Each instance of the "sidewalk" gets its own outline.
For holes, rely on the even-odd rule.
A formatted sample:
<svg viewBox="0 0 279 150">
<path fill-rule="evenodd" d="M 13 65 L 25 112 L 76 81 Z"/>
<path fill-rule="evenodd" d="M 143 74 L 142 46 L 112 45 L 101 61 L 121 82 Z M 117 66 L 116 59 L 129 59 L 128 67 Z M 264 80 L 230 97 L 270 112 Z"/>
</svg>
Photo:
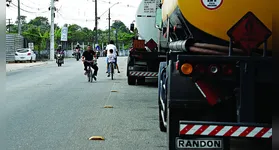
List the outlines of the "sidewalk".
<svg viewBox="0 0 279 150">
<path fill-rule="evenodd" d="M 53 61 L 48 61 L 42 62 L 38 61 L 34 63 L 7 63 L 6 66 L 6 72 L 14 71 L 17 70 L 29 67 L 39 66 L 51 63 L 53 63 Z"/>
</svg>

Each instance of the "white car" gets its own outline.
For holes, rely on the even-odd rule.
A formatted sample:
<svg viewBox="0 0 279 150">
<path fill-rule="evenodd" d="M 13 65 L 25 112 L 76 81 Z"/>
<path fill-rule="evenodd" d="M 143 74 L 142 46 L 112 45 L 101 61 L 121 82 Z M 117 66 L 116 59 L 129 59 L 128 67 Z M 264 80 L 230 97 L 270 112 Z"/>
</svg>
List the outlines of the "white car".
<svg viewBox="0 0 279 150">
<path fill-rule="evenodd" d="M 18 49 L 15 53 L 15 62 L 24 61 L 36 62 L 36 55 L 33 50 L 32 50 L 28 48 L 24 48 L 22 49 Z"/>
</svg>

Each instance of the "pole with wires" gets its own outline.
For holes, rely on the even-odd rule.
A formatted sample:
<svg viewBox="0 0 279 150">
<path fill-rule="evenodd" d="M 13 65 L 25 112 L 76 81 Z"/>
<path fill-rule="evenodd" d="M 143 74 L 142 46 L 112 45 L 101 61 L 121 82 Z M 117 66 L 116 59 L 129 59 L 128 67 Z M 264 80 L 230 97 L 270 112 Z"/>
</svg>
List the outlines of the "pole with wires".
<svg viewBox="0 0 279 150">
<path fill-rule="evenodd" d="M 8 31 L 10 34 L 11 21 L 11 19 L 5 19 L 8 20 Z"/>
<path fill-rule="evenodd" d="M 108 29 L 109 31 L 108 32 L 109 36 L 107 37 L 109 37 L 108 42 L 110 42 L 110 31 L 111 33 L 110 28 L 111 30 L 110 25 L 110 18 L 111 20 L 110 13 L 110 9 L 109 7 L 108 20 L 108 24 L 109 22 Z"/>
<path fill-rule="evenodd" d="M 20 9 L 20 0 L 18 0 L 18 35 L 21 35 L 21 22 Z"/>
<path fill-rule="evenodd" d="M 51 15 L 51 23 L 50 38 L 50 60 L 53 61 L 54 59 L 54 0 L 51 0 L 51 9 L 50 7 Z"/>
<path fill-rule="evenodd" d="M 95 0 L 95 31 L 96 29 L 95 34 L 96 32 L 95 39 L 95 47 L 94 48 L 97 46 L 98 42 L 98 22 L 97 9 L 97 0 Z"/>
</svg>

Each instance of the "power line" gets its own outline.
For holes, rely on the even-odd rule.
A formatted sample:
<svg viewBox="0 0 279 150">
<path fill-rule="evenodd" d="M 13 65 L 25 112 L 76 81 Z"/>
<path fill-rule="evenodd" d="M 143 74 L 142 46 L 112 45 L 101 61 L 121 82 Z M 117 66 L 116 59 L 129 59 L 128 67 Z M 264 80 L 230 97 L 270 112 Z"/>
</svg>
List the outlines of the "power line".
<svg viewBox="0 0 279 150">
<path fill-rule="evenodd" d="M 49 11 L 38 12 L 34 12 L 28 11 L 24 9 L 20 8 L 20 10 L 21 10 L 28 13 L 45 13 Z M 19 7 L 13 3 L 10 4 L 14 5 L 12 6 Z"/>
<path fill-rule="evenodd" d="M 43 7 L 44 8 L 49 6 L 42 6 L 41 3 L 34 3 L 34 2 L 30 0 L 26 0 L 35 5 L 39 5 Z"/>
<path fill-rule="evenodd" d="M 64 17 L 59 11 L 58 13 L 61 17 L 63 20 L 67 20 L 76 21 L 80 21 L 91 22 L 95 21 L 95 19 L 91 20 L 87 19 L 76 19 Z"/>
<path fill-rule="evenodd" d="M 39 10 L 45 8 L 47 7 L 45 7 L 38 8 L 27 6 L 29 5 L 25 5 L 25 4 L 21 2 L 22 5 L 28 8 L 33 9 Z"/>
</svg>

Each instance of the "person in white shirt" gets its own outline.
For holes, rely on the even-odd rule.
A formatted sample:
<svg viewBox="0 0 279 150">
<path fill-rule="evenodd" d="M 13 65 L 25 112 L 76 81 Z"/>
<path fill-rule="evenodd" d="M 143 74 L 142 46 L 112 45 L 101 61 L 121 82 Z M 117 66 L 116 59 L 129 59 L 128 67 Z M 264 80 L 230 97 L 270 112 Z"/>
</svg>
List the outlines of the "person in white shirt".
<svg viewBox="0 0 279 150">
<path fill-rule="evenodd" d="M 117 55 L 118 51 L 116 46 L 115 46 L 113 41 L 111 39 L 110 44 L 109 43 L 106 47 L 107 54 L 110 52 L 108 51 L 112 49 L 113 51 L 114 56 L 115 54 L 115 64 L 118 71 L 118 73 L 120 73 L 119 68 L 117 62 Z M 108 73 L 109 66 L 108 65 L 108 60 L 107 63 L 107 72 L 105 73 Z"/>
<path fill-rule="evenodd" d="M 108 54 L 107 55 L 107 59 L 108 65 L 110 63 L 114 63 L 115 65 L 116 59 L 117 56 L 114 54 L 113 53 L 113 49 L 110 49 Z M 107 70 L 108 74 L 108 77 L 110 77 L 110 70 L 109 69 L 113 69 L 114 68 L 110 68 Z"/>
</svg>

